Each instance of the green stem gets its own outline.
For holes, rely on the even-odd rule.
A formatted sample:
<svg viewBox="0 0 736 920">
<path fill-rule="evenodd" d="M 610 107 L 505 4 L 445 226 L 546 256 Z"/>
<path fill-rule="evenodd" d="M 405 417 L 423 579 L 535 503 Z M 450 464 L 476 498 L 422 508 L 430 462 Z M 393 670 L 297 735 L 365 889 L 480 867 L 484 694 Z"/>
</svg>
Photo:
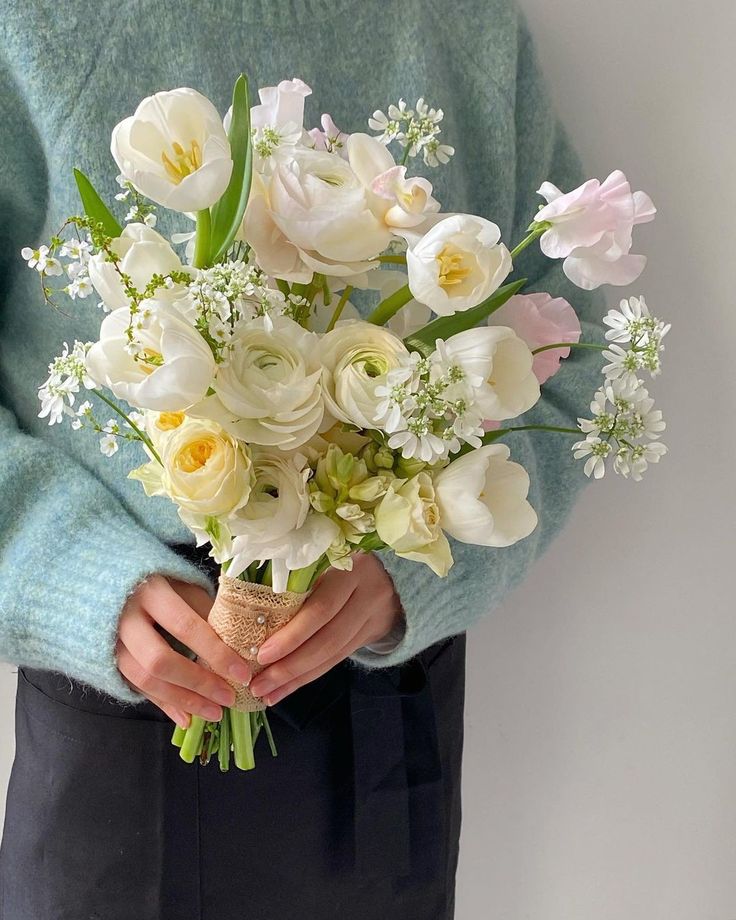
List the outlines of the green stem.
<svg viewBox="0 0 736 920">
<path fill-rule="evenodd" d="M 311 585 L 313 578 L 321 560 L 317 559 L 312 565 L 299 569 L 291 571 L 288 578 L 287 587 L 288 590 L 300 593 L 307 591 Z"/>
<path fill-rule="evenodd" d="M 332 331 L 340 317 L 347 302 L 353 290 L 353 286 L 347 284 L 341 295 L 327 327 L 326 332 Z"/>
<path fill-rule="evenodd" d="M 223 707 L 223 717 L 220 724 L 220 736 L 218 752 L 218 759 L 221 772 L 227 772 L 230 764 L 231 744 L 230 719 L 230 707 Z"/>
<path fill-rule="evenodd" d="M 171 743 L 177 747 L 181 748 L 182 745 L 185 738 L 187 729 L 183 728 L 177 724 L 171 737 Z"/>
<path fill-rule="evenodd" d="M 393 316 L 407 303 L 411 300 L 413 296 L 407 284 L 403 286 L 384 300 L 380 302 L 376 308 L 367 316 L 367 321 L 376 325 L 385 325 L 388 320 Z"/>
<path fill-rule="evenodd" d="M 378 257 L 378 258 L 381 263 L 394 264 L 406 265 L 407 260 L 405 254 L 385 254 Z"/>
<path fill-rule="evenodd" d="M 236 767 L 242 770 L 250 770 L 255 767 L 255 763 L 251 731 L 250 713 L 232 709 L 230 713 L 230 719 L 234 760 Z"/>
<path fill-rule="evenodd" d="M 186 734 L 180 749 L 180 756 L 186 763 L 193 763 L 194 759 L 199 755 L 201 749 L 206 720 L 199 716 L 192 715 L 190 725 L 186 730 Z"/>
<path fill-rule="evenodd" d="M 263 728 L 273 757 L 277 757 L 277 750 L 268 718 L 265 710 L 259 713 L 261 724 Z"/>
<path fill-rule="evenodd" d="M 560 343 L 554 343 L 542 346 L 532 350 L 532 354 L 535 355 L 548 350 L 563 348 L 584 348 L 595 349 L 603 351 L 608 347 L 606 346 L 593 343 L 573 342 L 562 342 Z"/>
<path fill-rule="evenodd" d="M 513 262 L 519 254 L 533 242 L 549 229 L 550 225 L 546 222 L 540 223 L 533 223 L 531 231 L 510 253 Z"/>
<path fill-rule="evenodd" d="M 203 268 L 207 266 L 210 254 L 211 228 L 211 217 L 209 209 L 204 209 L 197 212 L 195 247 L 193 262 L 194 267 L 199 268 Z"/>
<path fill-rule="evenodd" d="M 96 397 L 103 401 L 125 421 L 148 448 L 157 462 L 162 465 L 161 459 L 149 437 L 131 420 L 127 414 L 100 390 L 96 389 L 92 391 Z"/>
<path fill-rule="evenodd" d="M 400 165 L 405 165 L 408 161 L 410 153 L 411 145 L 407 144 L 406 148 L 404 149 L 404 153 Z"/>
</svg>

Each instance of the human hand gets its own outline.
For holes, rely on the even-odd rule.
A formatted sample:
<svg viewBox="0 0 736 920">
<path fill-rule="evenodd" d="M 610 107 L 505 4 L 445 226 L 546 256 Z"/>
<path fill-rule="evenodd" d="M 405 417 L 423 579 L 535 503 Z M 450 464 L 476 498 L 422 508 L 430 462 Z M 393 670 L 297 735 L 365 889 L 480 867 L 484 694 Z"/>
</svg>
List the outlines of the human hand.
<svg viewBox="0 0 736 920">
<path fill-rule="evenodd" d="M 188 727 L 190 712 L 211 721 L 218 721 L 222 716 L 222 706 L 231 706 L 235 699 L 235 693 L 223 676 L 246 684 L 252 675 L 249 664 L 220 639 L 206 620 L 213 601 L 202 587 L 155 575 L 139 585 L 127 601 L 120 618 L 116 650 L 118 669 L 132 687 L 142 693 L 181 727 Z M 211 665 L 217 674 L 173 649 L 157 629 L 156 623 Z"/>
<path fill-rule="evenodd" d="M 258 655 L 258 663 L 268 666 L 251 681 L 250 688 L 253 693 L 272 706 L 301 686 L 316 679 L 362 646 L 376 642 L 392 630 L 402 615 L 401 604 L 390 577 L 377 557 L 373 554 L 360 552 L 354 556 L 352 572 L 330 568 L 319 578 L 311 595 L 291 621 L 263 643 Z"/>
</svg>

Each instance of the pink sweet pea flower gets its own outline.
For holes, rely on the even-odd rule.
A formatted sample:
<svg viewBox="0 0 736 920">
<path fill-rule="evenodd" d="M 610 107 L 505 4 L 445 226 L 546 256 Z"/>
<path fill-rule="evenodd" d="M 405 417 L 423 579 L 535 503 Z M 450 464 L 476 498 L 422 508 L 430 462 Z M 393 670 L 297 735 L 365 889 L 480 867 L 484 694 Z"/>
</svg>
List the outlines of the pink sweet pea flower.
<svg viewBox="0 0 736 920">
<path fill-rule="evenodd" d="M 540 237 L 540 245 L 544 254 L 553 259 L 564 259 L 563 270 L 568 278 L 581 289 L 592 290 L 603 284 L 626 285 L 638 278 L 647 262 L 645 256 L 630 254 L 633 226 L 650 221 L 655 217 L 656 209 L 648 195 L 640 191 L 632 193 L 629 182 L 620 170 L 616 170 L 602 183 L 593 178 L 569 193 L 564 193 L 550 182 L 544 182 L 538 191 L 548 202 L 535 216 L 535 223 L 550 222 L 553 226 Z"/>
<path fill-rule="evenodd" d="M 578 342 L 581 335 L 581 327 L 574 309 L 564 298 L 554 298 L 548 293 L 519 294 L 511 298 L 488 318 L 488 324 L 507 326 L 513 329 L 518 336 L 524 340 L 531 350 L 559 342 Z M 562 348 L 542 352 L 534 356 L 532 369 L 540 385 L 544 383 L 559 370 L 561 359 L 568 357 L 570 348 Z"/>
<path fill-rule="evenodd" d="M 339 154 L 344 159 L 348 159 L 347 148 L 347 142 L 349 135 L 339 129 L 335 124 L 330 114 L 323 114 L 321 118 L 322 131 L 318 128 L 313 128 L 308 132 L 314 143 L 315 149 Z"/>
</svg>

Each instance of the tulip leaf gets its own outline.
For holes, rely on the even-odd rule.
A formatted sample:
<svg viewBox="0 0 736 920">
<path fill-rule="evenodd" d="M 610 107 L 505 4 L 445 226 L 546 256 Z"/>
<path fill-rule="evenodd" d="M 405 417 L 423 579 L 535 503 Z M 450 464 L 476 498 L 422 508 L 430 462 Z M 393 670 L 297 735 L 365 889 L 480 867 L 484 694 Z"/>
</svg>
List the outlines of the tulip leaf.
<svg viewBox="0 0 736 920">
<path fill-rule="evenodd" d="M 105 233 L 110 237 L 114 238 L 120 236 L 122 232 L 122 228 L 100 197 L 87 177 L 79 169 L 74 168 L 73 172 L 83 207 L 87 216 L 91 219 L 96 221 L 102 225 Z"/>
<path fill-rule="evenodd" d="M 215 205 L 212 210 L 211 261 L 215 261 L 226 253 L 241 225 L 250 192 L 252 173 L 252 153 L 249 94 L 247 78 L 242 73 L 236 81 L 233 92 L 232 115 L 229 133 L 233 166 L 230 182 L 222 197 Z"/>
<path fill-rule="evenodd" d="M 410 350 L 419 352 L 427 356 L 434 350 L 436 340 L 441 339 L 445 340 L 453 335 L 476 326 L 503 305 L 523 287 L 527 279 L 521 279 L 503 286 L 487 299 L 475 307 L 469 310 L 438 318 L 420 330 L 405 338 L 404 343 Z"/>
</svg>

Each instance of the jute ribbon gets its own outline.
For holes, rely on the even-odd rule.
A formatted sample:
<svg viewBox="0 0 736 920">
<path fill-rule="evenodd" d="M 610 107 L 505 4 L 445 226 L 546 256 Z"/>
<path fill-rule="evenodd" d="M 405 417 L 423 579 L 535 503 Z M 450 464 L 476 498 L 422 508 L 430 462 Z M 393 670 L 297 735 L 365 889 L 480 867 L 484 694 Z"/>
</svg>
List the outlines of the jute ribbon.
<svg viewBox="0 0 736 920">
<path fill-rule="evenodd" d="M 221 575 L 216 598 L 208 618 L 209 623 L 222 640 L 250 663 L 254 676 L 264 668 L 257 663 L 257 655 L 261 645 L 273 634 L 288 623 L 299 610 L 309 594 L 292 592 L 274 593 L 270 587 L 251 583 Z M 233 708 L 247 712 L 266 710 L 266 704 L 259 698 L 254 696 L 245 685 L 226 678 L 237 694 Z M 206 661 L 201 661 L 206 667 L 210 667 Z"/>
</svg>

